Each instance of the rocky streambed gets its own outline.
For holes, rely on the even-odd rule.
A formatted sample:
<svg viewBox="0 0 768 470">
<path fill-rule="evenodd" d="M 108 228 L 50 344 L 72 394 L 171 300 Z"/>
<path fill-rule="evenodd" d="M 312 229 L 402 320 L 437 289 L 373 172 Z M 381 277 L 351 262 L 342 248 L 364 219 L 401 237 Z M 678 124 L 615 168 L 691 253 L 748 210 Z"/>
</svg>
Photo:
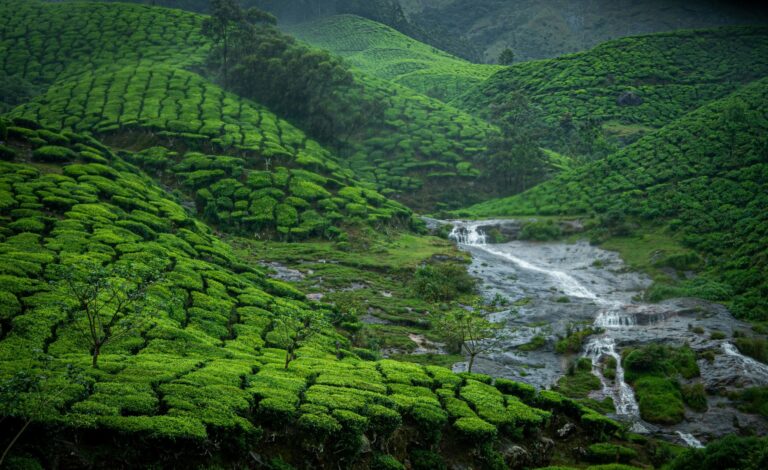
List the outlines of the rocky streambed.
<svg viewBox="0 0 768 470">
<path fill-rule="evenodd" d="M 618 255 L 595 247 L 586 242 L 571 244 L 515 241 L 499 244 L 486 244 L 490 228 L 510 234 L 517 233 L 519 222 L 498 220 L 477 222 L 453 221 L 451 236 L 461 247 L 472 254 L 471 273 L 480 279 L 484 295 L 489 299 L 509 301 L 510 307 L 494 314 L 494 321 L 501 321 L 514 333 L 500 347 L 476 360 L 474 371 L 527 382 L 541 388 L 550 388 L 565 374 L 569 358 L 555 353 L 554 344 L 574 324 L 593 325 L 602 329 L 603 333 L 591 336 L 581 354 L 591 359 L 595 365 L 607 356 L 619 359 L 622 348 L 652 343 L 661 343 L 676 346 L 687 344 L 695 351 L 714 350 L 714 360 L 699 360 L 700 378 L 708 393 L 709 411 L 702 413 L 686 410 L 685 421 L 676 425 L 660 427 L 643 422 L 631 387 L 624 382 L 620 360 L 614 381 L 600 376 L 600 367 L 593 370 L 601 379 L 604 388 L 594 398 L 611 397 L 616 405 L 616 417 L 631 422 L 636 431 L 651 433 L 692 446 L 726 434 L 737 433 L 743 428 L 752 428 L 763 434 L 768 433 L 768 424 L 764 418 L 739 412 L 719 393 L 731 389 L 768 384 L 768 366 L 741 355 L 730 341 L 735 330 L 748 331 L 751 326 L 733 318 L 724 306 L 695 299 L 674 299 L 655 304 L 644 303 L 640 299 L 651 281 L 646 276 L 628 270 Z M 546 338 L 545 346 L 531 351 L 517 349 L 538 336 Z M 701 334 L 701 330 L 725 332 L 725 339 L 712 339 L 709 334 Z M 465 363 L 454 365 L 457 372 L 467 367 Z"/>
</svg>

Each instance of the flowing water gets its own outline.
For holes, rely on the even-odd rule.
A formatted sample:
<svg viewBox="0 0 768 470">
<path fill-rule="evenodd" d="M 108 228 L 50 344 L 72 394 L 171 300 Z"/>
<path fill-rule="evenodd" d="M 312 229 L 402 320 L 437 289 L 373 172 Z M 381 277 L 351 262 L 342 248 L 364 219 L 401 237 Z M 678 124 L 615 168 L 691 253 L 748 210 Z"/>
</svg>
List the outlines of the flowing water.
<svg viewBox="0 0 768 470">
<path fill-rule="evenodd" d="M 708 390 L 768 384 L 768 366 L 741 355 L 730 342 L 710 339 L 709 334 L 696 334 L 692 326 L 702 327 L 707 331 L 723 331 L 730 337 L 735 330 L 748 330 L 749 326 L 735 321 L 724 307 L 692 299 L 681 299 L 654 304 L 648 304 L 638 300 L 651 281 L 640 274 L 628 271 L 617 254 L 596 248 L 586 243 L 537 243 L 517 241 L 500 244 L 489 244 L 485 229 L 510 224 L 509 231 L 514 231 L 514 221 L 454 222 L 450 237 L 473 256 L 471 272 L 482 281 L 482 289 L 488 299 L 504 299 L 511 303 L 511 308 L 493 314 L 492 320 L 504 322 L 515 334 L 502 347 L 477 359 L 475 371 L 524 381 L 540 388 L 551 388 L 565 373 L 567 359 L 554 353 L 553 343 L 575 324 L 599 326 L 603 333 L 590 336 L 581 354 L 592 361 L 593 371 L 601 380 L 602 389 L 591 397 L 599 400 L 609 396 L 614 401 L 616 417 L 632 422 L 635 431 L 656 433 L 694 447 L 702 445 L 699 440 L 736 431 L 735 422 L 761 428 L 768 427 L 764 420 L 744 415 L 731 408 L 712 403 L 708 413 L 687 413 L 685 422 L 678 425 L 659 428 L 642 422 L 633 389 L 625 381 L 619 352 L 626 347 L 656 342 L 678 346 L 687 343 L 695 350 L 714 349 L 722 351 L 713 362 L 698 361 L 702 372 L 701 380 Z M 524 352 L 517 348 L 538 336 L 547 338 L 547 346 L 539 350 Z M 616 361 L 615 378 L 603 377 L 603 363 L 608 357 Z M 454 369 L 461 370 L 466 364 L 457 364 Z"/>
</svg>

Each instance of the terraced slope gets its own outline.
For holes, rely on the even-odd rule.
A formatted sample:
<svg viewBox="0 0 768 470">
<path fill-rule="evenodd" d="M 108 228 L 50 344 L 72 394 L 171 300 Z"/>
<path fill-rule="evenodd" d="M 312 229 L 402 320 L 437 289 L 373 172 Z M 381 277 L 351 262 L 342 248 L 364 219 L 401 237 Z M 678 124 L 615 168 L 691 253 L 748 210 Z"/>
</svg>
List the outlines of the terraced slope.
<svg viewBox="0 0 768 470">
<path fill-rule="evenodd" d="M 464 93 L 471 87 L 488 78 L 502 67 L 490 65 L 474 64 L 417 41 L 383 24 L 354 15 L 338 15 L 285 27 L 286 32 L 312 45 L 328 50 L 333 54 L 344 58 L 352 65 L 367 74 L 404 85 L 418 92 L 446 102 Z"/>
<path fill-rule="evenodd" d="M 589 51 L 549 60 L 522 63 L 501 71 L 459 100 L 460 106 L 483 115 L 489 105 L 503 103 L 507 97 L 519 93 L 543 109 L 546 120 L 553 125 L 567 124 L 591 121 L 603 124 L 606 130 L 632 140 L 654 128 L 658 128 L 712 100 L 724 97 L 742 85 L 768 75 L 768 27 L 726 27 L 717 29 L 674 32 L 626 38 L 607 42 Z"/>
<path fill-rule="evenodd" d="M 299 167 L 325 177 L 368 180 L 371 186 L 420 208 L 433 208 L 443 195 L 451 206 L 478 201 L 481 195 L 470 201 L 463 192 L 430 190 L 455 185 L 471 185 L 480 174 L 475 164 L 492 127 L 442 103 L 381 80 L 360 76 L 367 92 L 383 106 L 381 121 L 355 133 L 338 150 L 346 156 L 342 161 L 297 129 L 258 104 L 227 93 L 190 69 L 199 67 L 209 47 L 198 34 L 201 17 L 193 13 L 129 4 L 120 5 L 75 3 L 57 4 L 3 0 L 0 11 L 12 21 L 6 23 L 0 48 L 4 53 L 3 73 L 40 82 L 43 93 L 31 102 L 13 111 L 12 115 L 41 120 L 45 125 L 97 132 L 105 138 L 111 136 L 134 149 L 159 144 L 212 153 L 251 157 L 254 168 Z M 114 25 L 122 35 L 96 35 Z M 37 80 L 37 70 L 41 70 L 46 80 Z"/>
<path fill-rule="evenodd" d="M 475 467 L 488 458 L 502 458 L 493 448 L 497 438 L 536 443 L 541 430 L 571 422 L 581 430 L 579 441 L 585 443 L 621 436 L 618 424 L 555 393 L 535 391 L 529 386 L 482 376 L 455 375 L 447 369 L 390 361 L 366 362 L 348 350 L 348 342 L 327 326 L 296 350 L 296 359 L 286 364 L 288 338 L 297 333 L 295 319 L 326 313 L 289 285 L 267 278 L 260 269 L 238 262 L 230 248 L 145 175 L 91 137 L 39 128 L 33 122 L 3 122 L 0 168 L 0 276 L 2 311 L 0 318 L 0 377 L 3 381 L 2 415 L 35 420 L 35 425 L 13 450 L 15 456 L 32 456 L 44 464 L 77 467 L 96 462 L 100 466 L 185 464 L 195 468 L 216 463 L 242 466 L 254 459 L 285 458 L 298 467 L 335 468 L 341 461 L 367 467 L 380 460 L 413 458 L 420 453 L 441 462 L 443 455 Z M 83 309 L 62 274 L 91 266 L 128 267 L 131 274 L 156 265 L 163 276 L 147 290 L 148 319 L 130 328 L 119 322 L 111 327 L 125 333 L 102 348 L 98 368 L 92 367 Z M 359 453 L 364 435 L 374 453 Z M 66 450 L 57 443 L 62 432 L 68 436 Z M 16 422 L 12 418 L 2 432 L 11 432 Z M 483 453 L 473 450 L 482 443 Z"/>
<path fill-rule="evenodd" d="M 768 191 L 766 175 L 768 171 L 768 79 L 762 79 L 722 99 L 705 106 L 603 160 L 561 175 L 519 196 L 491 201 L 469 208 L 466 212 L 474 216 L 588 214 L 593 211 L 615 222 L 627 217 L 667 225 L 674 236 L 699 254 L 705 274 L 721 284 L 689 285 L 698 296 L 715 300 L 733 300 L 733 310 L 738 316 L 755 320 L 768 320 L 766 266 L 768 239 Z M 672 295 L 684 295 L 686 291 L 671 291 Z"/>
</svg>

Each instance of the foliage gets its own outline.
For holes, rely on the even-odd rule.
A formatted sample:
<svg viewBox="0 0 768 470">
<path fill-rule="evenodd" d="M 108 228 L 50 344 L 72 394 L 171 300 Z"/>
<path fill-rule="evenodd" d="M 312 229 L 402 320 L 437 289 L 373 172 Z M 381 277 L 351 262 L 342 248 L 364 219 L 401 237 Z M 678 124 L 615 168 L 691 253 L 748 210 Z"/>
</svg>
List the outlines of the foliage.
<svg viewBox="0 0 768 470">
<path fill-rule="evenodd" d="M 731 301 L 735 316 L 758 321 L 768 315 L 764 300 L 765 278 L 758 273 L 765 272 L 765 243 L 760 242 L 765 224 L 765 181 L 762 177 L 766 164 L 764 160 L 768 124 L 759 103 L 765 103 L 768 81 L 763 79 L 746 86 L 727 97 L 701 107 L 607 158 L 559 176 L 520 196 L 488 202 L 466 210 L 471 216 L 554 215 L 623 214 L 624 219 L 632 218 L 665 228 L 679 242 L 704 260 L 703 275 L 664 295 L 702 295 L 711 300 Z M 735 121 L 722 119 L 734 109 L 741 118 Z"/>
<path fill-rule="evenodd" d="M 413 280 L 413 288 L 417 295 L 422 298 L 429 301 L 450 301 L 467 294 L 474 292 L 476 281 L 466 271 L 464 266 L 456 263 L 448 262 L 441 262 L 439 263 L 427 264 L 416 270 Z"/>
<path fill-rule="evenodd" d="M 446 342 L 454 347 L 460 352 L 465 352 L 469 356 L 468 371 L 471 375 L 476 357 L 495 348 L 502 340 L 504 336 L 499 324 L 493 323 L 486 319 L 483 312 L 478 309 L 470 310 L 461 308 L 435 314 L 432 322 L 435 329 Z"/>
</svg>

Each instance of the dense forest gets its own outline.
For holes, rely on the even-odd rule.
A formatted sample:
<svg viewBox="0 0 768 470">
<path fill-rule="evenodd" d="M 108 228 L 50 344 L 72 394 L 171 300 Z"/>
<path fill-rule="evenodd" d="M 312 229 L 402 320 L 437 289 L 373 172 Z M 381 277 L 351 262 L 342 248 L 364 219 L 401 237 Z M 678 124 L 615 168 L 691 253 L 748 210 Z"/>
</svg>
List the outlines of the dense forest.
<svg viewBox="0 0 768 470">
<path fill-rule="evenodd" d="M 353 0 L 0 0 L 0 383 L 0 468 L 413 469 L 757 470 L 768 467 L 768 32 L 765 10 L 740 4 L 636 2 Z"/>
</svg>

